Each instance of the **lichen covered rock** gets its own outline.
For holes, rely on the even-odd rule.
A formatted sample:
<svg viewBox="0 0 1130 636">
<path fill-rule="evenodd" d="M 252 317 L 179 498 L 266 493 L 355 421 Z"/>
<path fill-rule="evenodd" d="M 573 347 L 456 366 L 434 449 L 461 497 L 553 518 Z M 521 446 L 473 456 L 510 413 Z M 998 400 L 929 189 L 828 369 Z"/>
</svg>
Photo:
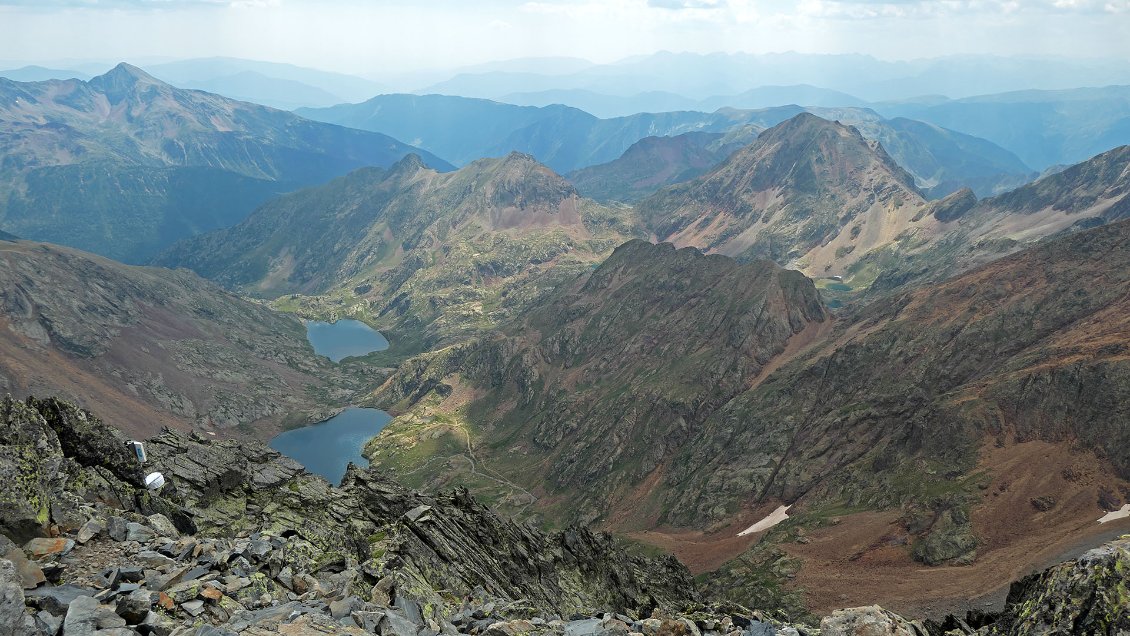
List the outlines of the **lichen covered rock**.
<svg viewBox="0 0 1130 636">
<path fill-rule="evenodd" d="M 1130 536 L 1119 540 L 1089 551 L 1078 559 L 1061 564 L 1013 583 L 1009 592 L 1006 609 L 1001 619 L 982 632 L 990 635 L 1026 636 L 1040 634 L 1130 634 Z"/>
</svg>

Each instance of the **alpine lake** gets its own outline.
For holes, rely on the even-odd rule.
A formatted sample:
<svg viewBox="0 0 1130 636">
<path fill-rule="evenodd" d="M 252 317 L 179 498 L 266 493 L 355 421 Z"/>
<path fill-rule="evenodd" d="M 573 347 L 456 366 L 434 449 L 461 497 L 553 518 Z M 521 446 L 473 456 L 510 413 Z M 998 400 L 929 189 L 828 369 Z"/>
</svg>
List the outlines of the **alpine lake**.
<svg viewBox="0 0 1130 636">
<path fill-rule="evenodd" d="M 378 409 L 350 407 L 327 420 L 313 425 L 286 431 L 274 437 L 269 443 L 272 448 L 300 462 L 309 472 L 320 475 L 334 484 L 339 484 L 350 462 L 365 467 L 368 463 L 361 453 L 365 443 L 383 429 L 391 419 L 390 414 Z M 388 348 L 389 344 L 383 335 L 362 322 L 354 320 L 340 320 L 333 323 L 310 321 L 306 323 L 308 339 L 317 354 L 325 356 L 337 364 L 348 357 L 361 356 Z"/>
</svg>

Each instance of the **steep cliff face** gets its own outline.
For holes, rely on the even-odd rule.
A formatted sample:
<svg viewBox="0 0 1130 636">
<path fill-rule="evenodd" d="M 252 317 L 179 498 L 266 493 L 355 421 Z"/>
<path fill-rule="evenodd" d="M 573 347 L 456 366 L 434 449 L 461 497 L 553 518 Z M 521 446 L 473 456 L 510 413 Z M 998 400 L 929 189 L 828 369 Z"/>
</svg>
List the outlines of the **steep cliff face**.
<svg viewBox="0 0 1130 636">
<path fill-rule="evenodd" d="M 787 502 L 835 501 L 862 507 L 924 506 L 930 513 L 906 507 L 908 527 L 931 528 L 914 555 L 930 564 L 973 555 L 978 543 L 966 508 L 977 491 L 970 477 L 985 439 L 1074 441 L 1109 461 L 1122 477 L 1130 475 L 1126 446 L 1130 432 L 1130 361 L 1125 344 L 1128 336 L 1126 285 L 1130 282 L 1130 224 L 1125 222 L 1056 240 L 933 287 L 879 302 L 845 320 L 823 346 L 785 367 L 723 407 L 705 424 L 711 435 L 695 437 L 674 464 L 682 469 L 670 475 L 678 494 L 671 516 L 689 521 L 717 513 L 719 502 L 778 498 Z M 731 454 L 733 448 L 751 449 L 750 454 Z"/>
<path fill-rule="evenodd" d="M 810 338 L 828 319 L 811 280 L 763 260 L 743 265 L 723 256 L 705 256 L 696 250 L 632 241 L 621 246 L 602 264 L 506 329 L 509 335 L 442 352 L 405 366 L 384 388 L 379 398 L 387 405 L 403 400 L 411 408 L 373 441 L 367 452 L 374 461 L 402 467 L 405 448 L 415 448 L 422 439 L 441 439 L 458 454 L 474 458 L 509 480 L 543 492 L 564 518 L 592 519 L 614 510 L 631 510 L 651 520 L 661 515 L 669 486 L 663 475 L 672 457 L 704 431 L 701 424 L 715 411 L 757 379 L 794 339 Z M 466 387 L 439 409 L 455 417 L 452 421 L 427 415 L 435 399 L 423 399 L 433 387 L 445 392 L 444 381 Z M 452 478 L 447 470 L 434 465 L 414 474 L 420 477 Z M 642 502 L 634 491 L 648 475 L 656 478 Z"/>
</svg>

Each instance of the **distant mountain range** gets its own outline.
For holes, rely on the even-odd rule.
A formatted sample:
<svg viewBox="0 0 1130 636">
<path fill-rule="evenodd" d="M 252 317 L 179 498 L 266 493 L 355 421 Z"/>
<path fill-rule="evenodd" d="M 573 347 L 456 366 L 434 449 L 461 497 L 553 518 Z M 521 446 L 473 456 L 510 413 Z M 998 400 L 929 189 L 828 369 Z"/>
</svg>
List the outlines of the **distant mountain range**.
<svg viewBox="0 0 1130 636">
<path fill-rule="evenodd" d="M 297 113 L 312 119 L 390 135 L 431 151 L 459 165 L 484 157 L 502 156 L 514 151 L 530 154 L 546 165 L 562 173 L 615 159 L 638 140 L 650 135 L 671 135 L 695 131 L 722 132 L 750 119 L 766 120 L 768 126 L 794 114 L 795 110 L 759 113 L 754 116 L 689 112 L 645 113 L 614 119 L 601 119 L 579 109 L 561 106 L 523 107 L 486 100 L 438 95 L 397 95 L 379 96 L 360 104 L 345 104 L 326 109 L 300 109 Z"/>
<path fill-rule="evenodd" d="M 66 244 L 132 262 L 142 262 L 179 238 L 238 222 L 258 204 L 275 195 L 329 179 L 364 165 L 388 166 L 413 151 L 441 170 L 450 167 L 445 161 L 386 136 L 308 121 L 292 114 L 207 93 L 175 88 L 130 65 L 122 64 L 90 81 L 72 80 L 23 83 L 0 79 L 0 148 L 6 160 L 0 168 L 0 227 L 27 238 Z"/>
<path fill-rule="evenodd" d="M 619 117 L 644 112 L 660 112 L 688 110 L 710 112 L 723 108 L 748 109 L 762 109 L 791 104 L 798 104 L 810 107 L 841 107 L 866 106 L 868 102 L 842 92 L 806 85 L 762 86 L 750 89 L 738 94 L 713 96 L 705 99 L 694 99 L 667 92 L 651 92 L 628 96 L 609 95 L 578 89 L 559 89 L 530 93 L 514 93 L 498 97 L 498 101 L 519 105 L 546 106 L 557 104 L 569 105 L 603 118 Z"/>
<path fill-rule="evenodd" d="M 634 203 L 664 186 L 690 180 L 710 170 L 743 144 L 727 140 L 726 135 L 719 133 L 692 132 L 673 136 L 645 137 L 628 148 L 622 156 L 610 162 L 573 171 L 566 176 L 577 186 L 579 193 L 599 201 Z M 757 126 L 752 132 L 755 136 L 762 128 Z"/>
<path fill-rule="evenodd" d="M 0 77 L 19 82 L 35 82 L 56 79 L 73 79 L 88 80 L 92 76 L 81 71 L 49 68 L 35 65 L 31 65 L 18 68 L 6 70 L 0 70 Z"/>
<path fill-rule="evenodd" d="M 459 164 L 485 156 L 500 156 L 512 151 L 527 152 L 561 174 L 615 161 L 634 144 L 647 136 L 673 136 L 685 133 L 737 133 L 740 137 L 774 125 L 806 109 L 794 105 L 756 110 L 720 109 L 710 113 L 690 111 L 639 114 L 602 120 L 578 109 L 562 106 L 522 107 L 485 100 L 435 95 L 382 95 L 361 104 L 336 106 L 328 109 L 299 109 L 298 113 L 316 120 L 387 134 L 419 146 Z M 987 141 L 929 125 L 902 120 L 889 122 L 871 110 L 855 108 L 808 108 L 820 116 L 857 125 L 868 138 L 880 140 L 898 162 L 914 173 L 920 186 L 934 196 L 942 196 L 967 185 L 985 196 L 1029 181 L 1036 175 L 1015 156 Z"/>
<path fill-rule="evenodd" d="M 1107 86 L 1102 88 L 1086 88 L 1052 91 L 1030 90 L 973 97 L 957 100 L 927 100 L 874 105 L 876 110 L 887 116 L 900 116 L 929 122 L 991 141 L 1013 152 L 1032 168 L 1041 171 L 1058 164 L 1073 164 L 1121 145 L 1130 144 L 1130 86 Z"/>
<path fill-rule="evenodd" d="M 928 201 L 909 172 L 899 166 L 877 141 L 866 139 L 858 129 L 803 112 L 763 132 L 731 137 L 702 133 L 645 140 L 619 160 L 572 174 L 581 191 L 530 156 L 512 153 L 504 158 L 478 160 L 451 174 L 435 173 L 410 156 L 387 171 L 365 169 L 321 187 L 298 192 L 264 205 L 241 224 L 181 242 L 160 257 L 160 264 L 188 267 L 223 284 L 258 295 L 302 294 L 283 304 L 318 316 L 371 315 L 386 328 L 435 344 L 499 320 L 467 320 L 471 316 L 518 308 L 536 291 L 514 276 L 531 267 L 541 273 L 551 264 L 594 262 L 618 240 L 647 235 L 744 259 L 767 258 L 817 277 L 842 276 L 848 289 L 887 288 L 920 279 L 918 253 L 941 272 L 957 273 L 937 254 L 957 244 L 963 263 L 977 263 L 974 253 L 997 257 L 1102 214 L 1107 195 L 1037 197 L 1064 205 L 1075 199 L 1082 209 L 1057 215 L 1035 214 L 1022 217 L 1007 195 L 981 201 L 967 188 L 939 201 Z M 1113 167 L 1099 172 L 1081 166 L 1048 177 L 1018 193 L 1059 181 L 1112 182 Z M 609 202 L 641 199 L 633 209 L 620 204 L 602 205 L 578 196 L 586 191 Z M 963 137 L 922 124 L 905 124 L 952 141 Z M 449 286 L 458 281 L 491 290 L 470 295 Z M 669 186 L 675 175 L 689 178 L 688 165 L 701 175 Z M 405 349 L 423 350 L 425 345 L 405 343 Z M 997 227 L 998 219 L 1011 219 L 1007 228 Z M 506 303 L 495 296 L 508 288 Z"/>
<path fill-rule="evenodd" d="M 358 102 L 389 90 L 385 85 L 352 75 L 324 71 L 287 64 L 217 57 L 194 59 L 152 65 L 146 68 L 154 76 L 182 88 L 198 89 L 278 108 L 289 109 L 314 106 L 328 106 L 344 102 Z"/>
<path fill-rule="evenodd" d="M 471 66 L 447 72 L 448 79 L 413 85 L 412 74 L 388 74 L 386 82 L 283 64 L 228 58 L 209 58 L 157 63 L 148 68 L 154 75 L 183 88 L 201 89 L 233 98 L 288 109 L 359 103 L 391 90 L 489 99 L 508 104 L 543 107 L 569 106 L 602 119 L 658 120 L 640 113 L 712 112 L 725 108 L 755 110 L 797 104 L 810 109 L 870 108 L 888 118 L 904 117 L 985 139 L 1015 154 L 1029 169 L 1039 172 L 1056 165 L 1071 164 L 1130 141 L 1129 72 L 1124 64 L 1107 61 L 967 56 L 890 63 L 859 55 L 656 53 L 605 65 L 569 58 L 521 59 Z M 613 150 L 596 151 L 594 138 L 571 159 L 566 151 L 546 152 L 552 142 L 494 138 L 495 144 L 476 143 L 477 155 L 457 142 L 442 148 L 426 146 L 433 130 L 417 130 L 414 136 L 372 128 L 372 115 L 341 113 L 345 106 L 328 114 L 302 113 L 308 117 L 383 132 L 408 142 L 419 138 L 426 148 L 457 164 L 514 150 L 531 153 L 562 173 L 613 160 L 638 138 Z M 30 66 L 0 73 L 21 81 L 88 77 L 89 64 L 77 64 L 75 69 Z M 586 126 L 560 110 L 550 132 L 535 127 L 528 135 L 574 134 Z M 944 185 L 938 193 L 968 185 L 985 195 L 1023 182 L 1002 180 Z M 692 130 L 671 124 L 669 116 L 643 136 L 680 134 Z M 441 117 L 451 117 L 451 111 L 418 102 L 414 105 Z M 444 136 L 465 136 L 448 122 Z M 430 71 L 417 77 L 444 78 L 444 71 Z M 530 116 L 514 113 L 513 120 L 530 125 Z M 705 123 L 695 131 L 724 132 Z M 393 110 L 404 107 L 386 102 L 381 104 Z M 593 134 L 607 136 L 611 131 L 602 128 Z M 479 124 L 483 119 L 468 113 Z"/>
<path fill-rule="evenodd" d="M 954 56 L 903 61 L 884 61 L 865 55 L 808 54 L 792 52 L 767 54 L 660 52 L 584 68 L 572 73 L 538 73 L 535 65 L 493 69 L 466 69 L 447 80 L 417 87 L 412 92 L 498 99 L 508 95 L 562 91 L 580 91 L 577 95 L 596 94 L 618 97 L 673 94 L 697 101 L 720 95 L 738 95 L 757 87 L 791 87 L 809 85 L 854 96 L 867 101 L 901 100 L 924 95 L 944 95 L 954 98 L 1029 89 L 1051 90 L 1114 84 L 1130 84 L 1130 72 L 1123 61 L 1115 59 L 1077 60 L 1063 58 L 1005 57 L 982 55 Z"/>
</svg>

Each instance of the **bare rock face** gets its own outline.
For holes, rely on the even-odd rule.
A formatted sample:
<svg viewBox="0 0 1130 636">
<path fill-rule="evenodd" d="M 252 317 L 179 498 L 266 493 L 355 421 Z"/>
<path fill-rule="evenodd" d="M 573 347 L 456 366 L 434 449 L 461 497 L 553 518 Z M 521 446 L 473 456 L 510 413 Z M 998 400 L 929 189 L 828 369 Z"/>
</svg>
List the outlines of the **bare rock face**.
<svg viewBox="0 0 1130 636">
<path fill-rule="evenodd" d="M 169 570 L 146 581 L 163 581 L 175 603 L 214 600 L 190 578 L 238 560 L 242 565 L 224 573 L 246 578 L 263 566 L 288 589 L 333 590 L 369 598 L 375 586 L 384 579 L 383 596 L 391 602 L 415 602 L 435 608 L 478 591 L 497 599 L 526 603 L 547 612 L 569 613 L 607 608 L 640 612 L 692 602 L 698 597 L 688 571 L 673 558 L 645 558 L 629 554 L 609 536 L 578 527 L 550 534 L 499 517 L 464 491 L 428 495 L 405 488 L 377 470 L 350 469 L 340 489 L 302 469 L 297 463 L 258 443 L 219 441 L 169 430 L 148 442 L 150 465 L 164 473 L 168 484 L 158 493 L 146 492 L 135 480 L 128 456 L 117 457 L 118 432 L 88 413 L 57 400 L 3 401 L 0 424 L 13 434 L 1 437 L 0 474 L 29 487 L 6 495 L 10 500 L 0 511 L 0 532 L 45 536 L 54 527 L 78 536 L 91 520 L 108 528 L 107 539 L 123 546 L 140 546 L 133 560 L 140 568 Z M 197 546 L 191 535 L 257 537 L 221 558 Z M 64 544 L 81 554 L 107 542 L 92 536 L 84 545 L 65 537 L 33 540 L 28 545 Z M 203 560 L 177 567 L 177 562 L 197 556 Z M 58 558 L 35 548 L 36 558 Z M 90 505 L 91 500 L 105 506 L 101 512 Z M 121 568 L 110 578 L 127 576 Z M 25 499 L 38 505 L 15 505 Z"/>
<path fill-rule="evenodd" d="M 62 491 L 70 463 L 63 455 L 57 435 L 34 408 L 9 398 L 0 403 L 0 480 L 5 486 L 0 492 L 0 530 L 19 544 L 45 531 L 50 519 L 50 509 L 54 494 Z"/>
<path fill-rule="evenodd" d="M 0 634 L 10 634 L 14 636 L 22 636 L 31 634 L 26 627 L 27 614 L 24 605 L 25 599 L 19 576 L 13 563 L 5 559 L 0 559 Z"/>
<path fill-rule="evenodd" d="M 927 636 L 925 629 L 906 620 L 899 616 L 876 605 L 835 611 L 832 615 L 823 619 L 820 626 L 822 636 Z"/>
</svg>

